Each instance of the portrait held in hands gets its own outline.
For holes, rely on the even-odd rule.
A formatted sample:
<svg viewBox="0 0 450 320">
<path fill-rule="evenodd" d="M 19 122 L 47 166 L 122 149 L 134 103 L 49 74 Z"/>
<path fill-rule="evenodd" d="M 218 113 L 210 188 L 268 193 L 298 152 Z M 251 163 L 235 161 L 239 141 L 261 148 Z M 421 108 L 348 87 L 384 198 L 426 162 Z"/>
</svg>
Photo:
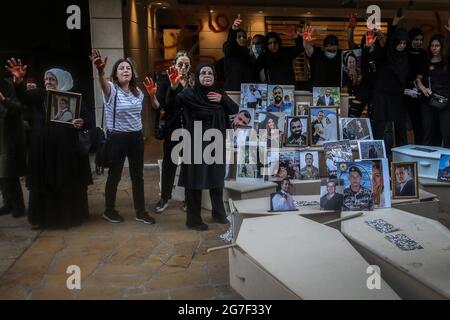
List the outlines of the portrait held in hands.
<svg viewBox="0 0 450 320">
<path fill-rule="evenodd" d="M 65 125 L 72 126 L 72 120 L 80 118 L 80 112 L 82 95 L 75 93 L 58 91 L 52 90 L 47 90 L 47 120 L 50 122 L 57 123 Z"/>
<path fill-rule="evenodd" d="M 393 199 L 398 199 L 419 198 L 419 188 L 418 177 L 417 162 L 391 162 L 391 175 L 392 183 Z"/>
</svg>

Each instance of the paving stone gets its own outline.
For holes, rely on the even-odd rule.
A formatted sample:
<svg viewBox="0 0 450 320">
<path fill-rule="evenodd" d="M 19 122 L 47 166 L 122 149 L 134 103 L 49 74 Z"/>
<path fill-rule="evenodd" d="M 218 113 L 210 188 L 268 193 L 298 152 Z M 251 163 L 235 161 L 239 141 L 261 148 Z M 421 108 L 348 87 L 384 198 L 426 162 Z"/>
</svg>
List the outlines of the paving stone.
<svg viewBox="0 0 450 320">
<path fill-rule="evenodd" d="M 36 240 L 30 248 L 29 248 L 27 253 L 32 254 L 54 254 L 64 248 L 64 237 L 58 236 L 47 236 L 43 235 L 37 239 Z"/>
<path fill-rule="evenodd" d="M 160 234 L 161 238 L 168 242 L 175 244 L 175 243 L 186 242 L 198 241 L 198 235 L 196 231 L 186 230 L 187 231 L 169 232 L 165 232 Z"/>
<path fill-rule="evenodd" d="M 81 274 L 83 278 L 84 275 L 88 275 L 94 272 L 94 271 L 102 261 L 102 257 L 98 255 L 94 255 L 76 254 L 70 255 L 65 255 L 56 257 L 49 270 L 51 273 L 58 274 L 65 274 L 69 266 L 76 265 L 81 269 Z"/>
<path fill-rule="evenodd" d="M 113 255 L 111 259 L 111 263 L 118 264 L 140 264 L 148 258 L 152 253 L 159 243 L 159 239 L 157 237 L 150 235 L 137 235 L 133 237 L 120 246 L 117 252 Z"/>
<path fill-rule="evenodd" d="M 0 300 L 25 300 L 29 294 L 28 290 L 18 284 L 6 285 L 1 285 L 0 283 Z"/>
<path fill-rule="evenodd" d="M 108 287 L 124 287 L 122 288 L 137 287 L 142 285 L 147 281 L 148 276 L 139 276 L 131 274 L 124 275 L 114 274 L 96 274 L 91 276 L 84 282 L 86 287 L 97 287 L 101 288 Z"/>
<path fill-rule="evenodd" d="M 188 269 L 187 271 L 175 273 L 165 274 L 159 274 L 153 277 L 149 282 L 146 287 L 147 290 L 154 290 L 169 289 L 180 288 L 198 285 L 207 284 L 209 281 L 208 276 L 206 270 L 197 268 L 198 269 Z"/>
<path fill-rule="evenodd" d="M 32 254 L 25 252 L 20 259 L 16 261 L 14 265 L 12 266 L 10 271 L 12 271 L 15 273 L 43 273 L 47 272 L 54 258 L 54 255 L 44 254 Z M 2 280 L 0 277 L 0 284 Z"/>
<path fill-rule="evenodd" d="M 225 285 L 229 283 L 229 268 L 225 267 L 223 261 L 219 260 L 211 260 L 213 261 L 208 261 L 207 266 L 208 275 L 209 275 L 211 283 L 215 285 Z"/>
<path fill-rule="evenodd" d="M 0 278 L 0 287 L 6 287 L 10 289 L 17 287 L 21 287 L 28 290 L 34 288 L 38 287 L 42 282 L 45 276 L 45 274 L 37 272 L 16 273 L 8 272 Z"/>
</svg>

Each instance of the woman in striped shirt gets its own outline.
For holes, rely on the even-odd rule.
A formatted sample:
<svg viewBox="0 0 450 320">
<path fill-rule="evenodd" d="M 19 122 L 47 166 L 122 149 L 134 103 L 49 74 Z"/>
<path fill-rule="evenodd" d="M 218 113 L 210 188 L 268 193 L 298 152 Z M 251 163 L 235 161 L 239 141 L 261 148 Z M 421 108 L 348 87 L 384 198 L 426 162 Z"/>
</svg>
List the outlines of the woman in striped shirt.
<svg viewBox="0 0 450 320">
<path fill-rule="evenodd" d="M 127 59 L 120 59 L 114 64 L 110 78 L 111 81 L 107 81 L 104 76 L 104 71 L 108 58 L 102 59 L 98 50 L 94 50 L 91 59 L 98 71 L 99 81 L 103 92 L 107 133 L 109 139 L 108 150 L 109 171 L 105 191 L 106 207 L 103 218 L 114 223 L 121 223 L 123 219 L 115 209 L 117 187 L 121 179 L 125 158 L 128 158 L 132 187 L 134 206 L 137 221 L 147 224 L 154 224 L 155 220 L 145 211 L 143 170 L 144 166 L 144 141 L 142 131 L 142 121 L 141 114 L 144 95 L 137 85 L 136 73 L 131 62 Z"/>
</svg>

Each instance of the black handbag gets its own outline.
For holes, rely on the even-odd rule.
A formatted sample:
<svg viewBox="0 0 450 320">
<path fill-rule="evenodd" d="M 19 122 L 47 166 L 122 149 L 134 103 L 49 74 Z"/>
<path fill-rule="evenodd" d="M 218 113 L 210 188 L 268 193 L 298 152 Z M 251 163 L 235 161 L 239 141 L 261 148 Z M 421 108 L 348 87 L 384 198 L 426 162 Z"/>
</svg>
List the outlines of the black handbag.
<svg viewBox="0 0 450 320">
<path fill-rule="evenodd" d="M 99 128 L 98 132 L 98 143 L 97 147 L 95 160 L 96 168 L 96 174 L 104 174 L 104 168 L 108 168 L 110 164 L 109 153 L 110 146 L 111 142 L 111 135 L 106 135 L 103 129 Z M 117 98 L 117 89 L 114 100 L 113 119 L 113 130 L 115 127 L 116 116 Z M 104 123 L 104 117 L 105 105 L 103 105 L 102 126 Z"/>
<path fill-rule="evenodd" d="M 447 108 L 449 104 L 448 98 L 438 94 L 434 93 L 432 93 L 429 99 L 429 105 L 439 110 L 443 110 Z M 429 79 L 429 87 L 431 90 L 431 85 L 430 76 Z"/>
</svg>

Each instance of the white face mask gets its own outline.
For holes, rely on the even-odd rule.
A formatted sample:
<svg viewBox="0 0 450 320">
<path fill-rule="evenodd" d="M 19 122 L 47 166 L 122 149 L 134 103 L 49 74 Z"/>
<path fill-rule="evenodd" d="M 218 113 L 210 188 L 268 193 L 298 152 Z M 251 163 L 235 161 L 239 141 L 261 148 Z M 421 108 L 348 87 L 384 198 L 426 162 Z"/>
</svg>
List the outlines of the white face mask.
<svg viewBox="0 0 450 320">
<path fill-rule="evenodd" d="M 325 51 L 325 53 L 324 51 L 325 55 L 328 59 L 332 59 L 336 57 L 337 53 L 337 52 L 332 53 L 332 52 Z"/>
<path fill-rule="evenodd" d="M 252 45 L 252 51 L 255 57 L 258 58 L 258 57 L 262 52 L 262 46 L 258 45 Z"/>
</svg>

